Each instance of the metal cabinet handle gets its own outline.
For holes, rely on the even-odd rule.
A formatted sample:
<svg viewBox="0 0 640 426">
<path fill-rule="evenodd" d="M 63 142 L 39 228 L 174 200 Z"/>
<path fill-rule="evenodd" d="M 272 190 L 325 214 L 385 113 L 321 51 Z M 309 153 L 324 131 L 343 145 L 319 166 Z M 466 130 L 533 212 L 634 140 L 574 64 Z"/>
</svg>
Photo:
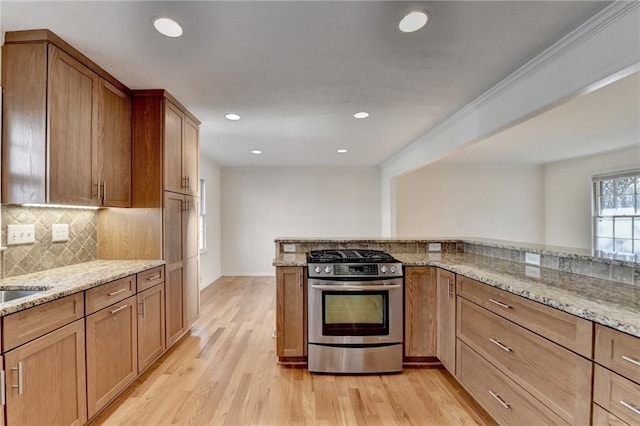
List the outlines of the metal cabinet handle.
<svg viewBox="0 0 640 426">
<path fill-rule="evenodd" d="M 140 301 L 139 303 L 141 307 L 141 311 L 140 314 L 144 320 L 145 317 L 145 313 L 146 309 L 145 299 L 142 299 L 141 303 Z"/>
<path fill-rule="evenodd" d="M 190 176 L 186 176 L 186 188 L 189 189 L 190 189 Z"/>
<path fill-rule="evenodd" d="M 512 307 L 497 300 L 493 299 L 490 298 L 489 301 L 490 302 L 501 307 L 505 309 L 512 309 Z"/>
<path fill-rule="evenodd" d="M 507 352 L 512 352 L 512 349 L 509 347 L 505 345 L 496 339 L 492 338 L 489 339 L 489 340 L 496 345 L 502 349 Z"/>
<path fill-rule="evenodd" d="M 499 394 L 494 393 L 493 391 L 489 390 L 489 392 L 493 398 L 497 400 L 503 408 L 508 409 L 510 408 L 510 404 L 506 402 L 501 398 Z"/>
<path fill-rule="evenodd" d="M 451 279 L 447 278 L 448 288 L 448 298 L 452 298 L 453 296 L 452 285 L 453 283 Z"/>
<path fill-rule="evenodd" d="M 110 314 L 113 314 L 123 310 L 124 309 L 125 309 L 130 305 L 124 305 L 110 311 Z"/>
<path fill-rule="evenodd" d="M 114 292 L 112 292 L 107 295 L 112 296 L 119 294 L 128 290 L 127 288 L 122 288 L 124 289 L 120 289 Z"/>
<path fill-rule="evenodd" d="M 105 180 L 103 183 L 103 192 L 102 196 L 103 204 L 107 197 L 107 183 Z"/>
<path fill-rule="evenodd" d="M 18 364 L 18 367 L 12 367 L 12 371 L 17 371 L 18 375 L 18 385 L 12 385 L 12 388 L 17 388 L 18 390 L 18 394 L 21 395 L 23 394 L 23 370 L 22 366 L 23 364 L 21 360 Z"/>
<path fill-rule="evenodd" d="M 640 367 L 640 361 L 637 360 L 623 355 L 622 358 L 624 360 L 635 365 Z"/>
<path fill-rule="evenodd" d="M 6 405 L 6 399 L 5 378 L 5 370 L 1 370 L 0 373 L 0 403 L 2 406 Z"/>
<path fill-rule="evenodd" d="M 628 403 L 622 400 L 619 402 L 625 407 L 630 410 L 634 413 L 638 415 L 640 415 L 640 407 L 635 407 Z"/>
<path fill-rule="evenodd" d="M 156 279 L 160 279 L 161 278 L 161 274 L 160 273 L 158 274 L 147 278 L 147 281 L 151 281 Z"/>
</svg>

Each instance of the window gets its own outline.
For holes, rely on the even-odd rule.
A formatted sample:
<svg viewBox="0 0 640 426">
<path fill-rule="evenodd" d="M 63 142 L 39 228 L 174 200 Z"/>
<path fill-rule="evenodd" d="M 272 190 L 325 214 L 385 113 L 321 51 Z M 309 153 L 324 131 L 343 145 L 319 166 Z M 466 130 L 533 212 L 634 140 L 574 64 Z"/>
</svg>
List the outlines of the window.
<svg viewBox="0 0 640 426">
<path fill-rule="evenodd" d="M 640 255 L 640 170 L 593 177 L 594 201 L 594 248 L 603 252 Z"/>
<path fill-rule="evenodd" d="M 199 233 L 198 231 L 199 251 L 204 253 L 207 249 L 206 242 L 206 187 L 204 179 L 200 179 L 200 202 L 198 227 Z"/>
</svg>

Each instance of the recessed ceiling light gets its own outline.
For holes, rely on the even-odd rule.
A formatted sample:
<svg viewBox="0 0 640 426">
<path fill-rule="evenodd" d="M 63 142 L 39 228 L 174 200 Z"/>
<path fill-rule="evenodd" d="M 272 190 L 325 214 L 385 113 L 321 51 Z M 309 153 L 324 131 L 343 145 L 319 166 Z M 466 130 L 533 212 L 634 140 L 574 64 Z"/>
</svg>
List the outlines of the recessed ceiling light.
<svg viewBox="0 0 640 426">
<path fill-rule="evenodd" d="M 399 29 L 404 32 L 414 32 L 420 29 L 426 25 L 430 17 L 428 13 L 424 11 L 413 11 L 403 17 L 399 24 Z"/>
<path fill-rule="evenodd" d="M 262 154 L 262 151 L 257 149 L 251 151 L 252 154 L 256 154 L 257 155 Z"/>
<path fill-rule="evenodd" d="M 240 119 L 240 116 L 237 114 L 233 113 L 229 113 L 225 115 L 225 118 L 232 121 L 236 121 Z"/>
<path fill-rule="evenodd" d="M 156 30 L 165 36 L 174 38 L 179 37 L 183 34 L 183 30 L 181 26 L 177 22 L 172 19 L 164 17 L 158 17 L 153 20 L 153 24 Z"/>
<path fill-rule="evenodd" d="M 349 151 L 346 149 L 339 149 L 338 148 L 337 153 L 342 154 L 346 153 Z"/>
<path fill-rule="evenodd" d="M 355 113 L 354 116 L 356 118 L 361 119 L 369 117 L 370 114 L 367 112 L 362 111 L 362 112 Z"/>
</svg>

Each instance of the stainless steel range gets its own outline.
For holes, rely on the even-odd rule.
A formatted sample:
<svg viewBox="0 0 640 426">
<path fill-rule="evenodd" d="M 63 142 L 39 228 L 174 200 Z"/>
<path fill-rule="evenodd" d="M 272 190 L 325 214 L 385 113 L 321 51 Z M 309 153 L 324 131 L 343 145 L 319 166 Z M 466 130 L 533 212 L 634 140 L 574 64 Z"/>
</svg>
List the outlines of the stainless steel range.
<svg viewBox="0 0 640 426">
<path fill-rule="evenodd" d="M 403 265 L 387 253 L 376 250 L 322 250 L 310 252 L 307 257 L 308 266 L 308 369 L 312 372 L 335 373 L 371 373 L 398 372 L 402 370 L 403 308 Z"/>
</svg>

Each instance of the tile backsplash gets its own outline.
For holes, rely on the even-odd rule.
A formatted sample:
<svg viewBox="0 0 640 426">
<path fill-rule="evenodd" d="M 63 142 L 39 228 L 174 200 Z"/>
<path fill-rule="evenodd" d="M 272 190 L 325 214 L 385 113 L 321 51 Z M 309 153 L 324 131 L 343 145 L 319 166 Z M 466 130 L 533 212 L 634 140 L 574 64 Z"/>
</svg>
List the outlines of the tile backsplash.
<svg viewBox="0 0 640 426">
<path fill-rule="evenodd" d="M 97 256 L 97 210 L 38 207 L 25 207 L 13 205 L 2 205 L 2 244 L 6 246 L 7 225 L 18 224 L 34 224 L 36 242 L 32 244 L 10 245 L 3 253 L 2 277 L 8 277 L 95 260 Z M 53 242 L 51 232 L 52 224 L 69 224 L 69 240 L 64 242 Z"/>
</svg>

